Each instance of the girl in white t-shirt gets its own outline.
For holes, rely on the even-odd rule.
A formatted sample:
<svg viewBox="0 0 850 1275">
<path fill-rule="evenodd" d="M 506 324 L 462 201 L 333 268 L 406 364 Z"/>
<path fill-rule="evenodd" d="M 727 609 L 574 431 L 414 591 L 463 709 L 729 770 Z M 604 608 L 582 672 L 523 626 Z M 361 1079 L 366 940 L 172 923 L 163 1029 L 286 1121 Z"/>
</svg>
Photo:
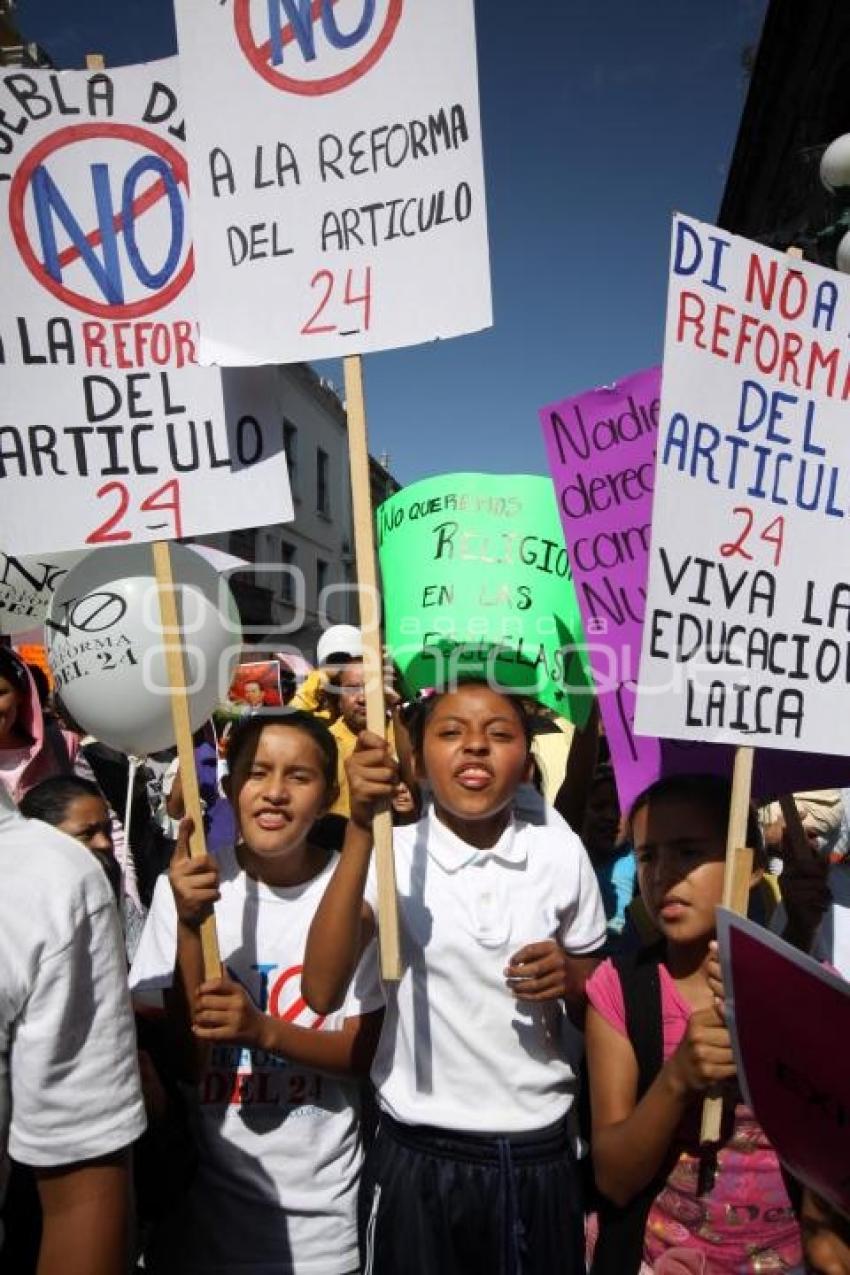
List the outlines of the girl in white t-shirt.
<svg viewBox="0 0 850 1275">
<path fill-rule="evenodd" d="M 199 1171 L 189 1198 L 156 1233 L 146 1253 L 146 1270 L 184 1275 L 347 1275 L 357 1269 L 356 1196 L 362 1158 L 355 1075 L 367 1072 L 380 1028 L 382 997 L 371 953 L 366 952 L 351 992 L 332 1015 L 315 1016 L 301 999 L 300 978 L 308 926 L 333 870 L 335 856 L 310 844 L 310 828 L 335 797 L 336 753 L 325 724 L 303 713 L 263 714 L 244 719 L 231 731 L 227 791 L 236 815 L 240 837 L 234 850 L 192 860 L 180 845 L 166 880 L 159 881 L 145 932 L 130 977 L 136 991 L 163 985 L 175 967 L 202 1063 L 196 1103 Z M 224 978 L 204 982 L 198 924 L 214 902 Z"/>
<path fill-rule="evenodd" d="M 387 988 L 386 1020 L 372 1070 L 382 1118 L 364 1173 L 360 1210 L 361 1262 L 367 1275 L 465 1275 L 472 1270 L 517 1275 L 583 1272 L 583 1217 L 570 1116 L 576 1091 L 577 1038 L 566 1017 L 564 1001 L 584 1002 L 584 981 L 605 938 L 605 918 L 590 861 L 577 837 L 552 810 L 538 826 L 519 816 L 514 798 L 529 772 L 529 731 L 518 699 L 476 681 L 427 699 L 410 729 L 419 777 L 428 784 L 432 806 L 418 823 L 394 830 L 403 976 Z M 378 918 L 370 822 L 375 803 L 390 798 L 397 778 L 392 758 L 380 737 L 363 732 L 348 766 L 352 811 L 342 855 L 310 929 L 303 982 L 304 995 L 316 1012 L 329 1012 L 342 1002 L 364 945 L 372 939 Z"/>
</svg>

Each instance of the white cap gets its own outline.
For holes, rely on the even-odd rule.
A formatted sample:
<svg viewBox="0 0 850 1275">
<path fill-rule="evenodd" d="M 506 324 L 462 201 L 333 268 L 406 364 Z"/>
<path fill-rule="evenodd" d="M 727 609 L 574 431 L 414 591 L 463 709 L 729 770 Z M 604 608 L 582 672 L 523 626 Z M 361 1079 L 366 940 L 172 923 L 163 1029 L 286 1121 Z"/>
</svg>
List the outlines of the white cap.
<svg viewBox="0 0 850 1275">
<path fill-rule="evenodd" d="M 363 655 L 362 633 L 358 628 L 350 625 L 337 625 L 331 627 L 324 632 L 318 642 L 316 650 L 318 665 L 326 664 L 331 656 L 337 654 L 344 654 L 356 659 Z"/>
</svg>

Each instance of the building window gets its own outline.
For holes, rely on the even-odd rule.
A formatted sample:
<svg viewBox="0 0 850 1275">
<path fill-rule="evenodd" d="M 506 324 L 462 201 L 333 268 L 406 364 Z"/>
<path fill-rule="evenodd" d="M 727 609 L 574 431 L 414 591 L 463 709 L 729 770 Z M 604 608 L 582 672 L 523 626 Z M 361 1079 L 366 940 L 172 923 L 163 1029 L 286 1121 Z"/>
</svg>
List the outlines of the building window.
<svg viewBox="0 0 850 1275">
<path fill-rule="evenodd" d="M 318 447 L 317 453 L 316 488 L 316 507 L 318 512 L 325 515 L 329 515 L 329 486 L 328 482 L 329 464 L 328 454 L 322 449 Z"/>
<path fill-rule="evenodd" d="M 281 596 L 284 602 L 292 603 L 295 597 L 294 578 L 296 550 L 294 546 L 285 541 L 281 541 L 280 550 L 280 561 L 283 568 L 281 572 Z"/>
<path fill-rule="evenodd" d="M 320 559 L 317 559 L 317 573 L 316 577 L 317 593 L 317 600 L 321 600 L 322 594 L 328 583 L 328 563 Z"/>
<path fill-rule="evenodd" d="M 253 564 L 257 561 L 257 533 L 255 529 L 241 529 L 229 533 L 229 552 L 235 556 L 241 558 L 247 562 Z"/>
<path fill-rule="evenodd" d="M 298 459 L 298 431 L 296 426 L 285 417 L 283 422 L 284 448 L 289 476 L 291 491 L 295 494 L 297 487 Z"/>
</svg>

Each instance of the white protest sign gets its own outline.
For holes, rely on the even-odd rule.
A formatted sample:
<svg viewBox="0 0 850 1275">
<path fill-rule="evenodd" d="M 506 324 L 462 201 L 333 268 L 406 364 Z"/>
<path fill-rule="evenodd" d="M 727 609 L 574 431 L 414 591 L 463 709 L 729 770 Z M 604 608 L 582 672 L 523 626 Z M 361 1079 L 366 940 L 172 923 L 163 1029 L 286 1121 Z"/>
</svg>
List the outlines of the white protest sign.
<svg viewBox="0 0 850 1275">
<path fill-rule="evenodd" d="M 72 567 L 84 556 L 85 550 L 65 554 L 59 553 L 31 558 L 18 558 L 0 551 L 0 634 L 19 634 L 41 625 L 58 584 Z"/>
<path fill-rule="evenodd" d="M 839 754 L 850 753 L 846 720 L 850 707 L 850 570 L 846 553 L 850 444 L 850 279 L 681 216 L 674 218 L 649 582 L 635 729 L 642 734 Z"/>
<path fill-rule="evenodd" d="M 272 370 L 222 373 L 197 364 L 196 303 L 182 126 L 176 90 L 176 58 L 161 63 L 97 72 L 12 71 L 0 76 L 0 503 L 0 548 L 9 553 L 30 555 L 97 545 L 170 538 L 289 520 L 293 515 Z"/>
<path fill-rule="evenodd" d="M 176 0 L 176 10 L 193 204 L 202 361 L 238 365 L 344 356 L 454 336 L 490 326 L 492 315 L 472 0 L 235 0 L 227 5 Z"/>
<path fill-rule="evenodd" d="M 0 634 L 14 634 L 19 641 L 30 632 L 30 641 L 38 641 L 37 633 L 46 616 L 55 592 L 69 571 L 90 551 L 80 550 L 68 553 L 53 553 L 19 558 L 0 551 Z M 229 573 L 249 565 L 246 561 L 207 545 L 195 544 L 188 547 L 221 573 Z"/>
</svg>

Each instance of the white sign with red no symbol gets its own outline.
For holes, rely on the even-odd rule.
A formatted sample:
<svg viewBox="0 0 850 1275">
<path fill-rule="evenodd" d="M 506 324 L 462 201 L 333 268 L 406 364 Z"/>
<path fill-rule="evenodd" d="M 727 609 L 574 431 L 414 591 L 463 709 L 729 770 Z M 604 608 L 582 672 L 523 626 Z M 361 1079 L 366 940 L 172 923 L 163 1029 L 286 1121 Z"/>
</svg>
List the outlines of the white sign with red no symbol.
<svg viewBox="0 0 850 1275">
<path fill-rule="evenodd" d="M 193 204 L 202 362 L 239 365 L 340 356 L 450 337 L 489 326 L 492 319 L 472 0 L 233 0 L 225 4 L 176 1 Z"/>
<path fill-rule="evenodd" d="M 0 76 L 0 517 L 0 548 L 18 555 L 185 536 L 289 520 L 292 507 L 272 370 L 221 372 L 198 365 L 195 284 L 182 120 L 176 88 L 176 59 L 151 65 L 92 72 L 11 71 Z"/>
</svg>

